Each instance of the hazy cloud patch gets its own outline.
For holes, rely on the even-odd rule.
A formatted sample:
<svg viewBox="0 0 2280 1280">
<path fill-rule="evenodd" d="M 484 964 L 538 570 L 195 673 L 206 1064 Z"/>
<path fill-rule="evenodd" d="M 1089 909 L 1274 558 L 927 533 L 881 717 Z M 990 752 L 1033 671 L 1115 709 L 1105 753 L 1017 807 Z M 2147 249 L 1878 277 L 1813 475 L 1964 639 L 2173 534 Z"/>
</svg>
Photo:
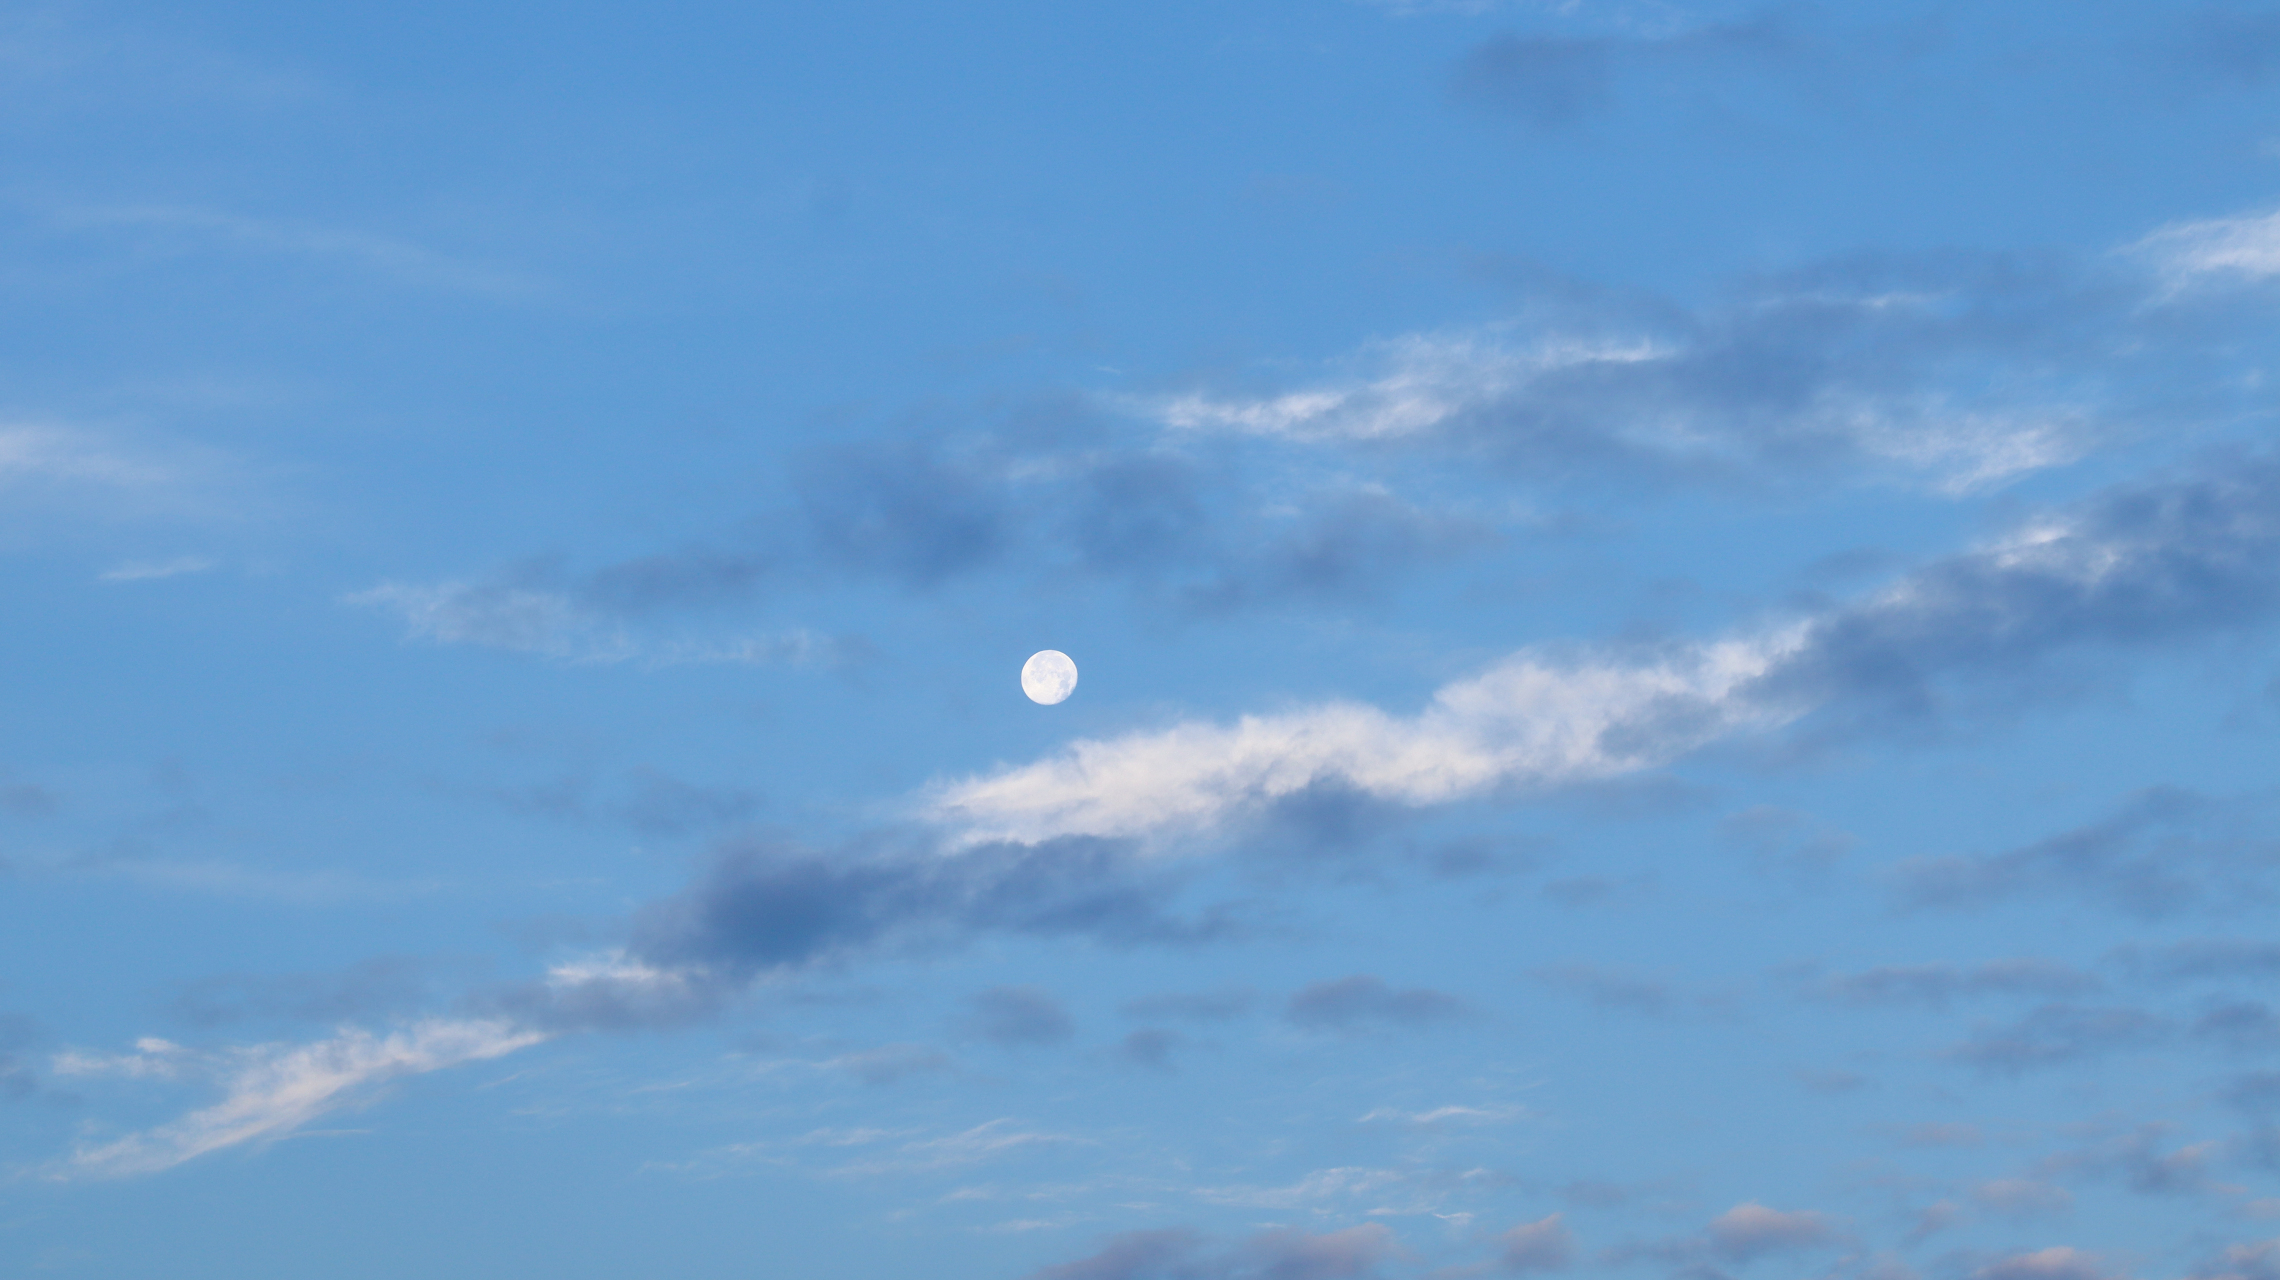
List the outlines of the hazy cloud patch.
<svg viewBox="0 0 2280 1280">
<path fill-rule="evenodd" d="M 1422 987 L 1396 990 L 1374 975 L 1358 974 L 1346 978 L 1312 984 L 1291 995 L 1284 1017 L 1295 1026 L 1317 1030 L 1343 1030 L 1390 1026 L 1418 1028 L 1463 1017 L 1470 1011 L 1462 1001 L 1445 993 Z"/>
</svg>

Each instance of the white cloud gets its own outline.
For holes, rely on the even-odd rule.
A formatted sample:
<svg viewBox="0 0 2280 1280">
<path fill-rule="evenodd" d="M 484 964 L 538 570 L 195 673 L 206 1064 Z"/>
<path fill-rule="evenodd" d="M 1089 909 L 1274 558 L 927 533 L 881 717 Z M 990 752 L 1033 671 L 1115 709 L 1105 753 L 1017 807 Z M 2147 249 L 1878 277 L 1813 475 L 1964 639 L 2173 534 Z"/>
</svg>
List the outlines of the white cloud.
<svg viewBox="0 0 2280 1280">
<path fill-rule="evenodd" d="M 53 1172 L 57 1178 L 106 1178 L 158 1172 L 227 1146 L 280 1137 L 324 1114 L 354 1102 L 369 1088 L 390 1080 L 500 1056 L 542 1041 L 544 1034 L 503 1021 L 429 1019 L 385 1036 L 349 1027 L 329 1039 L 306 1045 L 274 1044 L 251 1046 L 213 1054 L 197 1054 L 161 1040 L 143 1040 L 132 1055 L 64 1054 L 55 1061 L 56 1072 L 69 1075 L 173 1076 L 202 1071 L 220 1077 L 227 1091 L 224 1101 L 147 1130 L 76 1151 Z"/>
<path fill-rule="evenodd" d="M 184 556 L 162 561 L 140 561 L 123 563 L 99 575 L 99 580 L 107 582 L 126 582 L 156 580 L 205 572 L 216 567 L 216 562 L 206 557 Z"/>
<path fill-rule="evenodd" d="M 2151 255 L 2164 269 L 2175 285 L 2184 285 L 2199 277 L 2218 275 L 2254 280 L 2280 274 L 2280 211 L 2264 214 L 2186 221 L 2166 225 L 2137 242 L 2136 250 Z"/>
<path fill-rule="evenodd" d="M 1310 442 L 1387 439 L 1419 434 L 1517 390 L 1545 372 L 1595 364 L 1629 364 L 1666 357 L 1669 350 L 1644 340 L 1616 343 L 1553 339 L 1530 350 L 1515 350 L 1486 335 L 1411 335 L 1381 344 L 1364 356 L 1390 364 L 1393 370 L 1378 378 L 1259 399 L 1224 399 L 1192 394 L 1158 401 L 1148 406 L 1165 425 L 1181 430 L 1217 430 Z"/>
<path fill-rule="evenodd" d="M 1388 1122 L 1424 1128 L 1451 1126 L 1471 1126 L 1507 1123 L 1527 1118 L 1532 1114 L 1528 1108 L 1512 1105 L 1496 1105 L 1485 1107 L 1447 1105 L 1423 1112 L 1408 1112 L 1393 1108 L 1376 1108 L 1358 1118 L 1358 1123 Z"/>
<path fill-rule="evenodd" d="M 0 484 L 28 481 L 83 483 L 122 489 L 153 489 L 177 485 L 186 478 L 180 466 L 84 431 L 45 425 L 13 424 L 0 427 Z"/>
<path fill-rule="evenodd" d="M 1060 836 L 1151 837 L 1198 832 L 1321 784 L 1345 788 L 1388 802 L 1424 806 L 1510 789 L 1583 782 L 1655 766 L 1741 727 L 1780 724 L 1796 713 L 1736 697 L 1736 692 L 1801 643 L 1802 628 L 1766 637 L 1689 646 L 1647 661 L 1559 660 L 1526 650 L 1483 674 L 1442 687 L 1419 715 L 1403 717 L 1361 704 L 1335 703 L 1275 715 L 1245 716 L 1232 725 L 1196 723 L 1104 740 L 1079 740 L 1051 758 L 941 785 L 925 801 L 930 816 L 974 841 L 1002 838 L 1033 842 Z"/>
<path fill-rule="evenodd" d="M 1942 493 L 1961 493 L 2080 458 L 2093 432 L 2093 414 L 2081 405 L 1962 405 L 1932 390 L 1865 391 L 1831 381 L 1790 400 L 1774 395 L 1761 404 L 1730 405 L 1691 387 L 1712 376 L 1712 366 L 1749 358 L 1747 351 L 1720 354 L 1696 345 L 1637 337 L 1616 340 L 1553 336 L 1519 347 L 1492 329 L 1466 334 L 1413 335 L 1372 345 L 1351 361 L 1384 370 L 1373 377 L 1351 378 L 1263 397 L 1221 397 L 1195 393 L 1129 403 L 1175 433 L 1218 432 L 1312 444 L 1380 442 L 1478 430 L 1493 420 L 1498 440 L 1534 441 L 1553 453 L 1621 452 L 1647 463 L 1757 465 L 1787 444 L 1803 455 L 1835 447 L 1907 468 Z M 1940 298 L 1893 295 L 1863 298 L 1787 297 L 1774 307 L 1851 308 L 1862 316 L 1891 315 L 1896 325 L 1935 315 Z"/>
<path fill-rule="evenodd" d="M 830 1172 L 843 1176 L 868 1176 L 917 1173 L 967 1166 L 1037 1151 L 1091 1144 L 1072 1135 L 1023 1128 L 1012 1118 L 999 1118 L 949 1136 L 905 1142 L 891 1156 L 839 1166 Z"/>
</svg>

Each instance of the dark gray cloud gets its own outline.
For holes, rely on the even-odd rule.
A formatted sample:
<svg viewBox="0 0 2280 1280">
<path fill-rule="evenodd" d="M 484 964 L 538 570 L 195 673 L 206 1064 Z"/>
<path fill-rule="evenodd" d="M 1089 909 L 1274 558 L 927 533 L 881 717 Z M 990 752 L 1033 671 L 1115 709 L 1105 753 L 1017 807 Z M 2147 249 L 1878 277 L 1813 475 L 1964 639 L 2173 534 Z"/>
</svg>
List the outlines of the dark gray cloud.
<svg viewBox="0 0 2280 1280">
<path fill-rule="evenodd" d="M 1634 973 L 1586 964 L 1567 964 L 1530 970 L 1529 977 L 1573 991 L 1597 1007 L 1663 1017 L 1675 1011 L 1678 997 L 1668 982 Z"/>
<path fill-rule="evenodd" d="M 1756 696 L 1823 708 L 1816 731 L 1905 731 L 1964 705 L 1997 706 L 2032 700 L 2051 660 L 2098 647 L 2139 649 L 2261 627 L 2280 611 L 2280 465 L 2267 454 L 2225 457 L 2178 478 L 2118 487 L 2062 512 L 2006 543 L 1937 561 L 1863 601 L 1836 609 L 1813 622 L 1803 644 L 1760 682 Z M 2188 803 L 2173 793 L 2147 793 L 2137 823 L 2167 821 Z"/>
<path fill-rule="evenodd" d="M 614 808 L 615 815 L 641 833 L 663 836 L 681 836 L 732 826 L 750 819 L 762 808 L 762 798 L 756 790 L 745 786 L 692 784 L 649 769 L 638 769 L 634 771 L 625 794 Z"/>
<path fill-rule="evenodd" d="M 1062 1004 L 1042 988 L 1031 985 L 994 987 L 968 999 L 969 1011 L 960 1024 L 967 1033 L 1004 1047 L 1056 1044 L 1070 1040 L 1076 1028 L 1072 1017 Z"/>
<path fill-rule="evenodd" d="M 2110 1052 L 2158 1045 L 2170 1039 L 2176 1028 L 2168 1018 L 2140 1009 L 2124 1007 L 2088 1007 L 2069 1004 L 2047 1004 L 2009 1023 L 1979 1024 L 1966 1039 L 1949 1049 L 1944 1056 L 1989 1073 L 2013 1074 L 2032 1069 L 2059 1066 Z"/>
<path fill-rule="evenodd" d="M 1468 1011 L 1462 1001 L 1445 993 L 1423 987 L 1396 990 L 1374 975 L 1358 974 L 1337 980 L 1314 983 L 1291 996 L 1284 1016 L 1295 1025 L 1312 1029 L 1355 1029 L 1368 1026 L 1420 1027 L 1461 1017 Z"/>
<path fill-rule="evenodd" d="M 1248 1015 L 1257 1003 L 1257 994 L 1248 988 L 1232 987 L 1208 992 L 1170 992 L 1135 998 L 1121 1005 L 1120 1010 L 1125 1016 L 1138 1019 L 1176 1018 L 1203 1021 L 1221 1021 Z"/>
<path fill-rule="evenodd" d="M 1012 539 L 1012 514 L 1003 485 L 988 459 L 956 455 L 932 440 L 901 440 L 836 447 L 807 454 L 795 469 L 794 484 L 815 546 L 826 559 L 847 567 L 883 574 L 914 587 L 927 587 L 996 558 Z"/>
<path fill-rule="evenodd" d="M 2022 995 L 2047 998 L 2077 996 L 2097 990 L 2102 984 L 2095 976 L 2055 961 L 2014 957 L 1967 966 L 1944 962 L 1899 966 L 1886 966 L 1850 974 L 1831 974 L 1807 985 L 1806 993 L 1817 998 L 1858 1007 L 1905 1005 L 1943 1007 L 1960 997 Z"/>
<path fill-rule="evenodd" d="M 1198 1232 L 1182 1229 L 1134 1232 L 1112 1237 L 1100 1251 L 1081 1259 L 1032 1272 L 1030 1280 L 1358 1280 L 1378 1274 L 1380 1265 L 1398 1253 L 1392 1233 L 1382 1225 L 1371 1224 L 1321 1234 L 1288 1229 L 1266 1230 L 1232 1246 L 1216 1247 Z"/>
<path fill-rule="evenodd" d="M 1720 25 L 1656 37 L 1573 37 L 1498 35 L 1473 48 L 1457 65 L 1451 77 L 1451 96 L 1466 106 L 1518 119 L 1541 130 L 1568 127 L 1613 108 L 1618 78 L 1636 74 L 1667 75 L 1687 65 L 1742 56 L 1764 58 L 1784 53 L 1792 42 L 1785 28 L 1774 20 Z"/>
<path fill-rule="evenodd" d="M 31 1096 L 40 1089 L 39 1080 L 23 1053 L 38 1039 L 38 1026 L 33 1019 L 21 1014 L 0 1014 L 0 1100 L 19 1099 Z"/>
<path fill-rule="evenodd" d="M 2241 1053 L 2265 1053 L 2280 1045 L 2280 1013 L 2264 1002 L 2252 1000 L 2234 1000 L 2217 1004 L 2203 1012 L 2193 1021 L 2190 1034 L 2195 1038 Z"/>
<path fill-rule="evenodd" d="M 0 811 L 17 818 L 41 818 L 53 815 L 60 807 L 60 797 L 51 789 L 32 783 L 8 783 L 0 786 Z"/>
<path fill-rule="evenodd" d="M 2267 979 L 2280 977 L 2280 944 L 2240 939 L 2192 939 L 2154 947 L 2131 945 L 2116 949 L 2106 958 L 2137 979 L 2158 982 L 2181 982 L 2240 978 Z"/>
<path fill-rule="evenodd" d="M 487 1002 L 544 1024 L 573 1029 L 661 1025 L 707 1016 L 761 976 L 793 972 L 892 950 L 952 945 L 984 933 L 1088 937 L 1114 945 L 1203 942 L 1239 932 L 1227 908 L 1182 918 L 1171 909 L 1181 883 L 1166 872 L 1137 866 L 1127 845 L 1112 841 L 1068 837 L 1032 845 L 994 843 L 961 849 L 871 839 L 824 851 L 786 843 L 741 840 L 724 846 L 689 887 L 635 913 L 621 964 L 496 993 Z"/>
<path fill-rule="evenodd" d="M 1188 458 L 1141 446 L 1092 447 L 1070 456 L 1023 454 L 1017 440 L 978 436 L 959 454 L 932 440 L 850 446 L 812 457 L 794 475 L 811 545 L 825 562 L 923 589 L 990 567 L 1060 571 L 1125 582 L 1150 597 L 1190 613 L 1217 614 L 1288 601 L 1318 602 L 1373 595 L 1416 567 L 1463 554 L 1492 540 L 1487 524 L 1424 510 L 1376 490 L 1331 490 L 1308 495 L 1295 516 L 1270 514 L 1223 475 Z"/>
<path fill-rule="evenodd" d="M 2150 1195 L 2200 1195 L 2221 1190 L 2213 1175 L 2223 1144 L 2213 1140 L 2170 1147 L 2168 1124 L 2140 1124 L 2075 1149 L 2050 1155 L 2037 1163 L 2035 1172 L 2044 1177 L 2116 1180 L 2135 1193 Z"/>
<path fill-rule="evenodd" d="M 2202 905 L 2232 906 L 2268 900 L 2267 878 L 2280 863 L 2280 836 L 2271 832 L 2272 800 L 2266 795 L 2221 800 L 2172 786 L 2137 792 L 2107 818 L 2017 848 L 1989 854 L 1950 854 L 1907 858 L 1890 869 L 1889 881 L 1901 904 L 1913 908 L 1979 908 L 2026 895 L 2057 895 L 2086 899 L 2141 918 L 2157 918 Z M 2152 972 L 2178 977 L 2214 972 L 2213 966 L 2244 963 L 2248 953 L 2196 955 L 2189 949 L 2142 959 Z"/>
<path fill-rule="evenodd" d="M 1160 1071 L 1173 1070 L 1172 1053 L 1185 1043 L 1185 1037 L 1179 1031 L 1163 1028 L 1138 1028 L 1127 1034 L 1120 1043 L 1118 1053 L 1126 1061 Z"/>
</svg>

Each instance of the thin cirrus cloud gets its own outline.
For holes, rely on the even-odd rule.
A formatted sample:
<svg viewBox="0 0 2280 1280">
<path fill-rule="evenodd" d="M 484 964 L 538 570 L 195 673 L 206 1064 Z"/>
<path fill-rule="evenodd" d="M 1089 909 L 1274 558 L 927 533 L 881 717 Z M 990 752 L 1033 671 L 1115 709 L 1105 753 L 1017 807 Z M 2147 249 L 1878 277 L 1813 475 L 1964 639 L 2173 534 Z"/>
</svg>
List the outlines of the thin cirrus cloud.
<svg viewBox="0 0 2280 1280">
<path fill-rule="evenodd" d="M 71 1167 L 86 1174 L 150 1171 L 227 1145 L 276 1135 L 354 1097 L 366 1082 L 504 1053 L 559 1032 L 662 1025 L 709 1016 L 755 981 L 839 956 L 952 941 L 979 933 L 1095 937 L 1112 943 L 1205 941 L 1240 930 L 1239 917 L 1174 915 L 1175 865 L 1144 856 L 1181 836 L 1208 835 L 1312 788 L 1347 788 L 1400 805 L 1436 805 L 1505 789 L 1551 786 L 1655 766 L 1720 738 L 1792 724 L 1809 713 L 1845 732 L 1885 731 L 1966 704 L 1973 677 L 2017 674 L 2066 646 L 2163 644 L 2266 621 L 2280 601 L 2279 463 L 2240 455 L 2166 480 L 2123 486 L 2031 521 L 2010 538 L 1930 564 L 1877 593 L 1761 635 L 1679 647 L 1638 659 L 1529 653 L 1443 691 L 1427 712 L 1406 718 L 1351 704 L 1081 744 L 1043 762 L 948 784 L 922 798 L 941 838 L 872 839 L 830 851 L 746 841 L 731 845 L 689 889 L 636 913 L 624 952 L 558 968 L 546 981 L 495 994 L 489 1020 L 430 1024 L 386 1038 L 356 1031 L 310 1046 L 243 1051 L 224 1104 L 74 1156 Z M 2179 1033 L 2174 1020 L 2133 1010 L 2053 1004 L 2009 1024 L 1983 1024 L 1946 1057 L 1998 1075 L 2161 1042 Z M 1359 976 L 1299 993 L 1289 1015 L 1327 1027 L 1422 1025 L 1455 1011 L 1453 1000 Z M 1738 1219 L 1697 1246 L 1723 1257 L 1782 1234 Z M 110 1070 L 177 1069 L 161 1053 Z"/>
<path fill-rule="evenodd" d="M 1861 600 L 1760 632 L 1662 648 L 1639 656 L 1523 650 L 1482 674 L 1442 687 L 1423 711 L 1405 717 L 1362 704 L 1341 703 L 1077 742 L 1042 760 L 940 784 L 921 799 L 921 813 L 965 840 L 1034 842 L 1065 836 L 1138 839 L 1166 848 L 1179 837 L 1213 833 L 1289 798 L 1327 787 L 1412 808 L 1603 779 L 1662 765 L 1712 742 L 1792 724 L 1814 712 L 1814 736 L 1879 733 L 1912 727 L 1969 704 L 1974 679 L 2025 676 L 2054 653 L 2095 645 L 2140 647 L 2263 624 L 2280 605 L 2280 461 L 2246 456 L 2167 480 L 2118 487 L 2034 521 L 1991 545 L 1938 560 Z"/>
<path fill-rule="evenodd" d="M 161 1040 L 141 1040 L 134 1053 L 114 1055 L 60 1054 L 53 1071 L 63 1077 L 178 1078 L 203 1075 L 221 1080 L 226 1095 L 222 1101 L 150 1129 L 79 1148 L 49 1172 L 57 1179 L 109 1178 L 158 1172 L 222 1148 L 284 1136 L 324 1114 L 357 1102 L 373 1087 L 390 1080 L 498 1057 L 544 1040 L 543 1032 L 497 1020 L 427 1019 L 383 1036 L 352 1027 L 329 1039 L 302 1045 L 274 1044 L 246 1047 L 220 1054 L 197 1053 Z"/>
<path fill-rule="evenodd" d="M 178 205 L 76 206 L 60 204 L 45 211 L 53 224 L 73 230 L 141 235 L 146 253 L 229 250 L 340 265 L 401 285 L 507 299 L 530 295 L 541 288 L 531 277 L 451 256 L 399 238 L 287 219 L 253 217 L 224 210 Z"/>
<path fill-rule="evenodd" d="M 535 586 L 452 582 L 429 584 L 385 583 L 340 597 L 343 604 L 391 613 L 403 620 L 408 638 L 443 645 L 473 645 L 579 665 L 639 664 L 644 666 L 737 665 L 840 666 L 863 659 L 869 647 L 857 637 L 821 635 L 804 629 L 715 639 L 662 638 L 644 634 L 566 592 Z"/>
<path fill-rule="evenodd" d="M 1987 254 L 1876 255 L 1834 259 L 1737 286 L 1722 300 L 1697 306 L 1620 294 L 1523 270 L 1528 320 L 1463 331 L 1410 334 L 1368 344 L 1308 386 L 1248 396 L 1199 390 L 1121 401 L 1178 438 L 1229 435 L 1368 449 L 1429 449 L 1492 462 L 1533 483 L 1570 476 L 1651 478 L 1664 483 L 1761 483 L 1801 475 L 1854 474 L 1901 481 L 1952 496 L 1978 492 L 2126 440 L 2214 427 L 2252 409 L 2253 366 L 2225 353 L 2216 331 L 2253 343 L 2262 323 L 2188 287 L 2280 275 L 2280 212 L 2175 222 L 2098 259 L 2074 261 Z"/>
<path fill-rule="evenodd" d="M 2180 221 L 2161 227 L 2131 247 L 2155 263 L 2175 287 L 2224 280 L 2253 282 L 2280 275 L 2280 211 L 2228 217 Z"/>
</svg>

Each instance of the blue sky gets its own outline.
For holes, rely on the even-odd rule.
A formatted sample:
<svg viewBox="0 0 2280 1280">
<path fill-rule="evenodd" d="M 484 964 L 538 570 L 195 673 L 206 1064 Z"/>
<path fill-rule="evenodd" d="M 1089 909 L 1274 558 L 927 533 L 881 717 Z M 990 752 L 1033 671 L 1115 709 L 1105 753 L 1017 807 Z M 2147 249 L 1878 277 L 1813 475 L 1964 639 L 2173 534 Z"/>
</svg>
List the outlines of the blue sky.
<svg viewBox="0 0 2280 1280">
<path fill-rule="evenodd" d="M 68 1276 L 1006 1277 L 1012 1280 L 1407 1280 L 1566 1275 L 1967 1280 L 2267 1280 L 2280 1275 L 2280 779 L 2280 452 L 2267 378 L 2280 311 L 2280 9 L 2254 4 L 1787 5 L 1317 0 L 1162 5 L 43 5 L 0 8 L 0 566 L 9 587 L 0 706 L 0 1272 Z M 1068 702 L 1031 704 L 1017 673 L 1049 647 L 1082 670 Z"/>
</svg>

